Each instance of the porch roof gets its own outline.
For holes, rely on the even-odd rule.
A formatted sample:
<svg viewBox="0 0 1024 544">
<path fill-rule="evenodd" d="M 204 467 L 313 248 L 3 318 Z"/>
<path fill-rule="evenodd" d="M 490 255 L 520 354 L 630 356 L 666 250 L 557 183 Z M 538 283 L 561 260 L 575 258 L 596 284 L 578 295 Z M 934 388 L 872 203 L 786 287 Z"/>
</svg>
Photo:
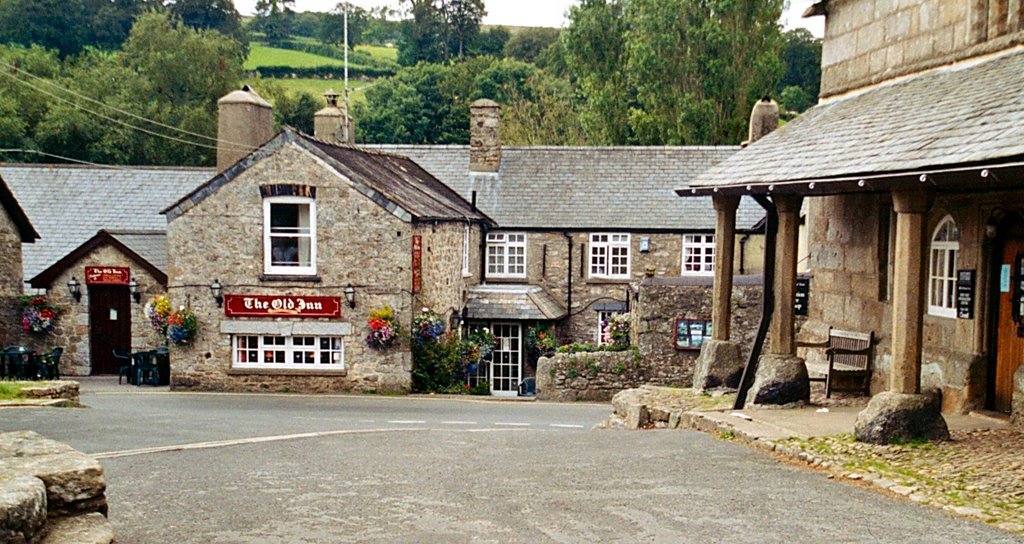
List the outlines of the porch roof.
<svg viewBox="0 0 1024 544">
<path fill-rule="evenodd" d="M 679 195 L 795 193 L 808 195 L 901 189 L 927 184 L 954 190 L 993 190 L 1024 185 L 1024 92 L 1021 76 L 1024 72 L 1024 48 L 1017 47 L 1000 54 L 923 73 L 815 106 L 804 114 L 698 176 L 693 183 L 676 190 Z"/>
<path fill-rule="evenodd" d="M 567 314 L 565 307 L 539 286 L 523 285 L 482 285 L 469 288 L 466 306 L 467 318 L 483 320 L 533 320 L 540 321 L 560 319 Z"/>
</svg>

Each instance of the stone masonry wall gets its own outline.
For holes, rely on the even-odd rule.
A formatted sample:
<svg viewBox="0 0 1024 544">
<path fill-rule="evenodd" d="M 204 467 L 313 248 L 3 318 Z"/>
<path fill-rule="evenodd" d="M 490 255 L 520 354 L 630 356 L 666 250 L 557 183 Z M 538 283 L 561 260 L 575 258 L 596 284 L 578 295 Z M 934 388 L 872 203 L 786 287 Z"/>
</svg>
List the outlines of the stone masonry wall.
<svg viewBox="0 0 1024 544">
<path fill-rule="evenodd" d="M 893 259 L 888 232 L 896 227 L 889 224 L 891 204 L 888 195 L 846 195 L 810 198 L 808 220 L 811 278 L 808 321 L 800 333 L 800 340 L 819 341 L 826 339 L 828 327 L 875 332 L 880 341 L 877 347 L 871 389 L 873 393 L 887 390 L 891 358 L 891 263 Z M 1018 194 L 995 193 L 983 196 L 944 196 L 937 198 L 928 216 L 924 243 L 929 242 L 937 225 L 947 214 L 952 216 L 961 234 L 957 269 L 976 269 L 976 302 L 974 319 L 957 319 L 925 314 L 923 328 L 922 387 L 939 387 L 943 393 L 943 411 L 962 412 L 984 406 L 988 351 L 986 334 L 988 323 L 989 262 L 985 255 L 985 224 L 993 210 L 1020 207 L 1024 201 Z M 821 350 L 803 350 L 808 361 L 819 360 L 824 356 Z"/>
<path fill-rule="evenodd" d="M 655 368 L 645 362 L 635 349 L 621 352 L 605 352 L 561 354 L 539 358 L 536 380 L 538 399 L 552 401 L 609 401 L 617 392 L 647 383 L 677 382 L 671 368 Z"/>
<path fill-rule="evenodd" d="M 1021 40 L 1022 20 L 1020 3 L 1007 0 L 923 0 L 912 2 L 897 0 L 831 0 L 827 5 L 827 21 L 822 52 L 822 75 L 821 96 L 826 97 L 867 85 L 1009 46 Z M 1007 10 L 1007 2 L 1016 10 L 1016 15 Z"/>
<path fill-rule="evenodd" d="M 402 331 L 408 333 L 415 307 L 411 293 L 412 227 L 350 187 L 349 183 L 294 146 L 285 146 L 219 189 L 168 225 L 170 294 L 174 304 L 190 304 L 199 319 L 200 329 L 196 342 L 188 347 L 172 347 L 172 388 L 239 391 L 250 390 L 327 391 L 406 391 L 411 383 L 411 355 L 406 341 L 384 352 L 369 349 L 362 341 L 368 332 L 366 320 L 370 311 L 387 303 L 394 308 Z M 356 308 L 343 307 L 342 322 L 351 324 L 352 333 L 344 337 L 345 372 L 323 371 L 309 374 L 296 370 L 280 371 L 231 369 L 231 336 L 219 332 L 224 310 L 216 307 L 207 287 L 215 277 L 221 281 L 225 294 L 282 294 L 344 297 L 344 287 L 351 283 L 356 289 Z M 320 282 L 263 280 L 263 208 L 258 186 L 273 183 L 301 183 L 317 187 L 317 272 Z"/>
<path fill-rule="evenodd" d="M 680 350 L 675 349 L 675 325 L 677 319 L 710 319 L 712 312 L 712 293 L 711 278 L 650 278 L 641 283 L 634 316 L 637 346 L 645 362 L 656 368 L 672 368 L 672 376 L 678 376 L 678 382 L 657 385 L 677 385 L 685 387 L 691 387 L 695 362 L 700 353 L 700 349 Z M 760 276 L 736 276 L 734 280 L 731 338 L 742 345 L 744 355 L 750 351 L 761 315 L 762 289 Z"/>
<path fill-rule="evenodd" d="M 163 338 L 150 326 L 143 309 L 146 302 L 150 297 L 165 292 L 165 287 L 147 271 L 114 247 L 103 244 L 78 261 L 57 278 L 47 291 L 49 301 L 64 311 L 51 334 L 42 336 L 23 333 L 22 339 L 37 352 L 46 352 L 56 347 L 64 348 L 60 371 L 62 375 L 81 376 L 91 375 L 92 370 L 89 329 L 89 288 L 84 283 L 84 268 L 88 266 L 113 266 L 130 268 L 132 276 L 136 279 L 141 296 L 139 305 L 131 301 L 129 315 L 122 318 L 131 320 L 132 351 L 146 350 L 164 343 Z M 70 296 L 66 284 L 73 276 L 82 284 L 81 292 L 82 297 L 79 303 Z M 112 353 L 105 356 L 112 357 Z"/>
<path fill-rule="evenodd" d="M 422 290 L 416 298 L 416 308 L 426 307 L 435 311 L 447 320 L 453 312 L 460 313 L 463 307 L 468 287 L 478 282 L 480 226 L 475 224 L 469 226 L 469 273 L 464 275 L 462 266 L 463 258 L 464 238 L 466 234 L 466 224 L 450 222 L 416 226 L 416 233 L 422 236 L 423 245 L 422 250 L 423 261 L 422 268 Z"/>
<path fill-rule="evenodd" d="M 0 345 L 5 346 L 15 343 L 20 335 L 20 316 L 17 305 L 17 299 L 24 292 L 22 260 L 22 244 L 18 228 L 6 213 L 0 207 L 0 321 Z"/>
</svg>

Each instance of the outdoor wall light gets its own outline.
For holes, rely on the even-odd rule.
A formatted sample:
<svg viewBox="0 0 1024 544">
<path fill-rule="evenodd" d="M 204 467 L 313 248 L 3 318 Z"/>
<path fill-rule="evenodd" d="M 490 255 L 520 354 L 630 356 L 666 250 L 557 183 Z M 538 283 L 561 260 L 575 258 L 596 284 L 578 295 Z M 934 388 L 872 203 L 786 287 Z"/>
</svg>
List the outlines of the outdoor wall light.
<svg viewBox="0 0 1024 544">
<path fill-rule="evenodd" d="M 75 277 L 72 277 L 67 283 L 67 285 L 69 292 L 72 297 L 76 302 L 80 302 L 81 298 L 81 285 Z"/>
<path fill-rule="evenodd" d="M 141 298 L 141 294 L 138 289 L 138 284 L 135 277 L 131 277 L 128 285 L 131 295 L 133 299 L 136 304 L 140 303 Z"/>
<path fill-rule="evenodd" d="M 352 284 L 348 284 L 344 289 L 345 298 L 350 309 L 355 309 L 355 289 Z"/>
<path fill-rule="evenodd" d="M 222 294 L 223 287 L 219 281 L 219 279 L 215 279 L 210 285 L 210 289 L 213 297 L 218 307 L 222 307 L 224 298 Z"/>
</svg>

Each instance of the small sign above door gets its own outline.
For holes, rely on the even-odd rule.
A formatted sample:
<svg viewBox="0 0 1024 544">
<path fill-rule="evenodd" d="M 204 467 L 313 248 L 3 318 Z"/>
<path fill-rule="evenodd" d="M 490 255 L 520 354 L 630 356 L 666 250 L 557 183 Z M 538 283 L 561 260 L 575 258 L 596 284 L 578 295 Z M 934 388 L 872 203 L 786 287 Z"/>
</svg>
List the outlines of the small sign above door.
<svg viewBox="0 0 1024 544">
<path fill-rule="evenodd" d="M 88 285 L 129 285 L 131 274 L 129 267 L 99 267 L 91 266 L 85 268 L 85 283 Z"/>
</svg>

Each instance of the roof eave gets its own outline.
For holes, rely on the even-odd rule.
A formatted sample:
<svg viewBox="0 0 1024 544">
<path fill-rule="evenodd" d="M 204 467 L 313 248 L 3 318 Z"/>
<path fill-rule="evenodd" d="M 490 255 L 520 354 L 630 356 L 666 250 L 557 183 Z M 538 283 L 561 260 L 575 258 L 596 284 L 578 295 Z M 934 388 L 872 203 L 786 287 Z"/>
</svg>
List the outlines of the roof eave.
<svg viewBox="0 0 1024 544">
<path fill-rule="evenodd" d="M 12 192 L 5 182 L 0 177 L 0 202 L 11 220 L 17 228 L 22 243 L 32 243 L 41 238 Z"/>
<path fill-rule="evenodd" d="M 56 279 L 64 272 L 95 249 L 105 243 L 114 247 L 135 262 L 153 276 L 161 285 L 167 286 L 167 273 L 160 269 L 116 238 L 106 230 L 100 230 L 94 236 L 42 271 L 27 282 L 34 288 L 41 289 L 49 288 Z"/>
</svg>

